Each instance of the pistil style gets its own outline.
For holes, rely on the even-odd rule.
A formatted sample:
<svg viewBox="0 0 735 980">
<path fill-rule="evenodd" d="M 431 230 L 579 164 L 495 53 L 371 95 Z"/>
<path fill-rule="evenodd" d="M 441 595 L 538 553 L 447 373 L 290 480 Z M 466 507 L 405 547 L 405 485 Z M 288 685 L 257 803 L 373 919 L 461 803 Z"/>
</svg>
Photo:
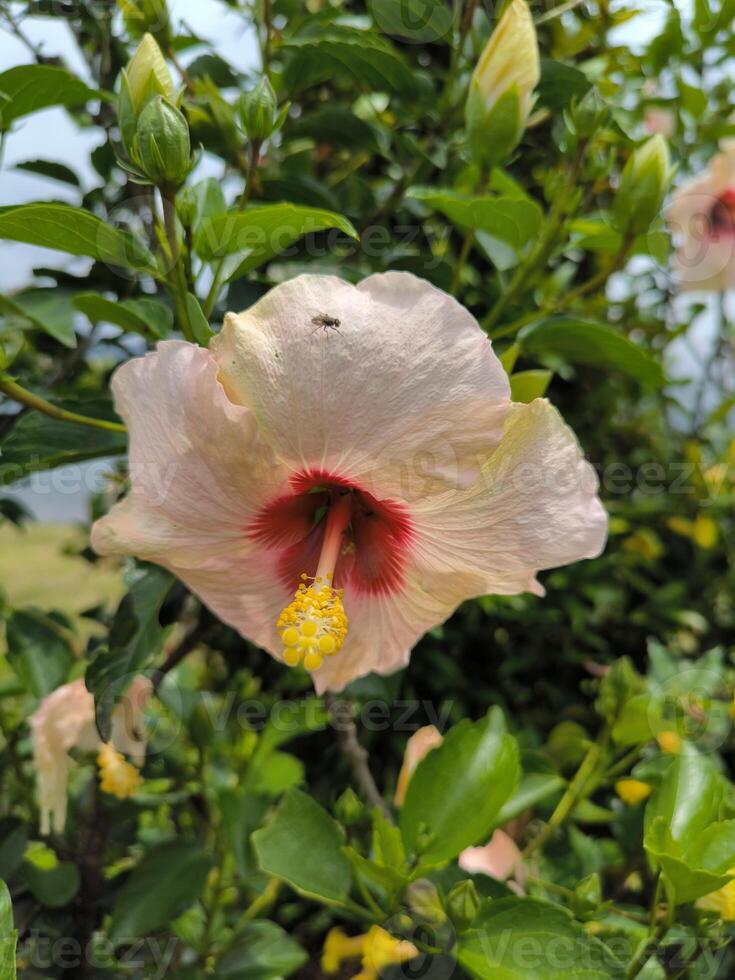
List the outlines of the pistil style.
<svg viewBox="0 0 735 980">
<path fill-rule="evenodd" d="M 344 536 L 350 522 L 352 506 L 352 491 L 340 491 L 332 500 L 327 511 L 323 545 L 315 577 L 310 585 L 307 573 L 302 573 L 301 582 L 292 601 L 282 612 L 277 623 L 279 635 L 284 645 L 283 658 L 286 665 L 295 666 L 303 663 L 307 670 L 316 670 L 322 665 L 324 657 L 336 654 L 342 646 L 348 630 L 348 621 L 342 604 L 343 590 L 334 588 L 332 584 L 336 565 L 342 549 Z"/>
</svg>

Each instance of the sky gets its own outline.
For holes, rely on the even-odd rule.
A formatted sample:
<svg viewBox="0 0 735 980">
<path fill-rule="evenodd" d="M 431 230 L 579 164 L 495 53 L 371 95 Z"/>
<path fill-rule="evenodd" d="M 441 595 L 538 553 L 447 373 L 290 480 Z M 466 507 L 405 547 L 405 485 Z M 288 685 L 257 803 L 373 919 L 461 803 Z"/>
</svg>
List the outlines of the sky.
<svg viewBox="0 0 735 980">
<path fill-rule="evenodd" d="M 77 173 L 84 188 L 89 190 L 99 179 L 89 164 L 89 152 L 99 143 L 100 135 L 79 129 L 62 108 L 50 108 L 21 120 L 8 139 L 0 169 L 0 206 L 49 198 L 76 201 L 75 189 L 14 169 L 18 163 L 40 158 L 64 163 Z M 168 0 L 174 21 L 181 21 L 197 35 L 212 42 L 214 48 L 233 66 L 243 71 L 251 70 L 259 63 L 256 38 L 243 19 L 218 0 Z M 40 520 L 84 521 L 87 515 L 89 493 L 102 488 L 105 468 L 99 461 L 89 466 L 50 474 L 37 474 L 28 482 L 12 490 Z M 71 261 L 60 253 L 17 243 L 0 241 L 0 292 L 10 292 L 27 284 L 34 265 L 68 266 Z M 22 27 L 32 41 L 43 46 L 44 54 L 61 56 L 70 68 L 89 81 L 84 61 L 77 49 L 66 21 L 58 18 L 27 18 Z M 612 42 L 645 45 L 660 29 L 669 7 L 665 0 L 645 0 L 639 5 L 643 13 L 618 29 Z M 19 40 L 0 30 L 0 71 L 28 62 L 28 51 Z M 695 347 L 706 351 L 713 328 L 713 319 L 705 313 L 692 338 Z M 205 154 L 199 166 L 199 175 L 219 174 L 215 164 Z M 691 356 L 684 349 L 677 361 L 685 374 L 692 370 Z M 691 0 L 679 0 L 678 5 L 686 17 Z M 196 56 L 197 50 L 183 60 Z"/>
</svg>

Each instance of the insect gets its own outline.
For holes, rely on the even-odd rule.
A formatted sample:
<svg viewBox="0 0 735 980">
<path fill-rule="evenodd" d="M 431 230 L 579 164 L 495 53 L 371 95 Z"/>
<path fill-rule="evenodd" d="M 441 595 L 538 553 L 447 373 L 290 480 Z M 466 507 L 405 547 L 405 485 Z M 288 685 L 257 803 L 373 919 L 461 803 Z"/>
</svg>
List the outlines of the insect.
<svg viewBox="0 0 735 980">
<path fill-rule="evenodd" d="M 331 329 L 339 332 L 339 328 L 341 324 L 340 319 L 324 313 L 319 313 L 311 319 L 311 323 L 315 325 L 315 328 L 312 332 L 312 334 L 321 328 L 326 332 Z"/>
</svg>

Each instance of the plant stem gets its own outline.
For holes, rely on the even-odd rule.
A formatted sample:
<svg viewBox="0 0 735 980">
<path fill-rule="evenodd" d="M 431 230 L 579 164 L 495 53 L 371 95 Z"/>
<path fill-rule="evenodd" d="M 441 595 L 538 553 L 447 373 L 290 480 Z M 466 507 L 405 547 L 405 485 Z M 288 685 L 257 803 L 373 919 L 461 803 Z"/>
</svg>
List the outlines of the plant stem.
<svg viewBox="0 0 735 980">
<path fill-rule="evenodd" d="M 368 802 L 372 806 L 378 808 L 386 819 L 393 823 L 394 821 L 386 802 L 376 785 L 369 766 L 369 755 L 366 749 L 359 742 L 356 725 L 353 718 L 337 717 L 334 711 L 335 699 L 330 695 L 326 695 L 325 701 L 334 722 L 342 751 L 350 761 L 354 775 Z"/>
<path fill-rule="evenodd" d="M 619 270 L 627 259 L 633 244 L 632 239 L 625 239 L 615 256 L 611 265 L 598 272 L 569 293 L 540 309 L 524 314 L 511 322 L 491 332 L 490 335 L 493 340 L 513 335 L 524 326 L 541 318 L 558 312 L 567 307 L 605 283 L 613 273 Z M 484 321 L 483 326 L 487 327 Z"/>
<path fill-rule="evenodd" d="M 0 377 L 0 391 L 14 401 L 27 407 L 41 412 L 46 415 L 59 421 L 80 424 L 102 430 L 125 433 L 127 430 L 123 424 L 86 416 L 59 408 L 39 396 L 34 394 L 6 377 Z"/>
<path fill-rule="evenodd" d="M 462 271 L 472 249 L 475 239 L 475 230 L 471 228 L 466 233 L 456 262 L 454 267 L 450 289 L 450 294 L 456 296 L 459 288 Z M 489 169 L 484 165 L 478 179 L 476 190 L 476 194 L 482 194 L 486 191 L 490 175 Z"/>
<path fill-rule="evenodd" d="M 589 789 L 592 778 L 603 756 L 608 734 L 606 727 L 595 742 L 591 745 L 575 775 L 544 828 L 526 847 L 523 852 L 524 859 L 528 858 L 547 842 L 560 827 L 574 808 L 585 796 Z"/>
<path fill-rule="evenodd" d="M 244 211 L 249 201 L 253 190 L 261 144 L 260 141 L 254 141 L 249 144 L 248 159 L 248 166 L 244 188 L 238 202 L 238 211 Z M 205 316 L 209 319 L 216 305 L 219 294 L 222 287 L 222 279 L 225 262 L 224 256 L 217 264 L 215 268 L 212 283 L 202 308 Z"/>
<path fill-rule="evenodd" d="M 176 191 L 174 187 L 163 184 L 159 189 L 162 205 L 165 235 L 168 246 L 171 265 L 170 272 L 168 279 L 182 333 L 187 341 L 196 342 L 189 320 L 186 301 L 188 292 L 185 271 L 179 244 L 175 200 Z"/>
</svg>

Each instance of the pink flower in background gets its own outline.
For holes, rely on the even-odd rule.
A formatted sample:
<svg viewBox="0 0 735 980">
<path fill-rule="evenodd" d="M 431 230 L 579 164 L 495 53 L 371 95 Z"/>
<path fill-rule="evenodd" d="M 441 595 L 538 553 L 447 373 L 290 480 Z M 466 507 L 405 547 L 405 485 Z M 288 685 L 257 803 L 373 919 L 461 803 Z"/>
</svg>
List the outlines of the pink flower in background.
<svg viewBox="0 0 735 980">
<path fill-rule="evenodd" d="M 675 192 L 667 213 L 667 221 L 678 245 L 675 273 L 681 290 L 725 290 L 735 286 L 735 141 L 725 141 L 721 152 L 714 157 L 705 173 L 685 184 Z"/>
<path fill-rule="evenodd" d="M 333 277 L 305 275 L 276 287 L 245 313 L 229 316 L 209 351 L 184 342 L 160 342 L 156 352 L 122 365 L 113 379 L 116 408 L 129 426 L 132 489 L 127 497 L 93 527 L 93 545 L 100 554 L 136 555 L 170 569 L 224 621 L 283 662 L 312 670 L 317 690 L 337 690 L 367 672 L 389 673 L 405 665 L 416 641 L 470 596 L 542 591 L 536 572 L 600 553 L 606 537 L 606 516 L 597 496 L 597 480 L 571 432 L 547 400 L 511 405 L 508 378 L 474 317 L 450 296 L 408 273 L 374 275 L 355 286 Z"/>
<path fill-rule="evenodd" d="M 429 725 L 421 728 L 414 732 L 407 741 L 403 762 L 399 775 L 394 799 L 395 805 L 399 807 L 403 804 L 411 777 L 416 768 L 429 751 L 442 743 L 443 737 L 435 726 Z"/>
<path fill-rule="evenodd" d="M 123 753 L 131 757 L 137 766 L 142 766 L 145 756 L 145 741 L 139 737 L 137 730 L 142 712 L 152 692 L 150 679 L 140 676 L 134 679 L 126 695 L 113 711 L 111 743 L 103 743 L 96 728 L 94 701 L 82 678 L 61 686 L 43 699 L 30 720 L 31 734 L 41 816 L 41 833 L 47 835 L 53 830 L 59 834 L 64 829 L 67 810 L 67 787 L 70 762 L 69 753 L 72 749 L 99 754 L 103 789 L 119 796 L 128 796 L 141 782 L 137 774 L 118 754 Z"/>
<path fill-rule="evenodd" d="M 658 108 L 650 108 L 645 112 L 644 121 L 644 125 L 648 133 L 654 135 L 659 134 L 669 139 L 673 136 L 676 128 L 676 119 L 675 115 L 671 110 Z"/>
<path fill-rule="evenodd" d="M 519 895 L 524 894 L 525 873 L 522 855 L 514 840 L 502 829 L 495 830 L 489 843 L 482 847 L 471 847 L 464 850 L 458 858 L 459 866 L 469 874 L 482 873 L 502 881 L 507 881 L 509 887 Z"/>
</svg>

